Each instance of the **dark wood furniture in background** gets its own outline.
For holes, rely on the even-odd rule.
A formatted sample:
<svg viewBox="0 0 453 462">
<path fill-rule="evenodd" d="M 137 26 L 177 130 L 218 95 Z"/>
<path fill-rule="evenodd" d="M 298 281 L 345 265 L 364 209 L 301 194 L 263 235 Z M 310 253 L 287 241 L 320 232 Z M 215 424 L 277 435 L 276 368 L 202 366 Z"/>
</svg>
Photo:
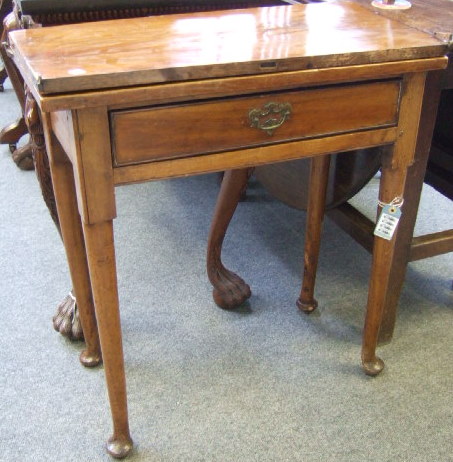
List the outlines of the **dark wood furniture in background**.
<svg viewBox="0 0 453 462">
<path fill-rule="evenodd" d="M 4 36 L 3 35 L 3 22 L 7 14 L 11 12 L 12 8 L 12 0 L 0 0 L 0 37 Z M 7 73 L 5 67 L 2 65 L 0 68 L 0 92 L 4 90 L 4 81 L 5 81 L 7 77 Z"/>
<path fill-rule="evenodd" d="M 49 28 L 16 31 L 9 34 L 13 58 L 28 87 L 25 115 L 36 146 L 48 150 L 63 239 L 84 328 L 92 337 L 90 356 L 99 351 L 98 332 L 112 413 L 113 435 L 106 446 L 113 457 L 125 457 L 133 447 L 129 429 L 112 222 L 116 215 L 114 187 L 123 184 L 219 171 L 228 171 L 222 184 L 222 193 L 212 225 L 208 253 L 208 272 L 218 292 L 239 281 L 221 264 L 220 251 L 227 223 L 252 166 L 312 156 L 303 288 L 299 303 L 311 304 L 331 153 L 383 145 L 387 146 L 382 169 L 380 200 L 387 203 L 404 194 L 404 184 L 415 155 L 425 81 L 430 72 L 446 67 L 446 46 L 429 36 L 373 14 L 351 2 L 250 9 L 245 15 L 240 11 L 155 17 L 69 25 L 63 29 Z M 396 250 L 396 239 L 375 238 L 361 362 L 366 373 L 376 376 L 384 366 L 376 354 L 378 334 Z M 331 53 L 322 42 L 306 45 L 326 16 L 338 18 L 324 25 L 326 36 L 337 39 Z M 309 123 L 317 110 L 323 114 L 322 124 Z M 170 140 L 161 133 L 171 130 L 169 122 L 177 127 Z M 154 60 L 142 60 L 152 49 Z M 264 116 L 267 109 L 274 114 L 270 119 Z"/>
</svg>

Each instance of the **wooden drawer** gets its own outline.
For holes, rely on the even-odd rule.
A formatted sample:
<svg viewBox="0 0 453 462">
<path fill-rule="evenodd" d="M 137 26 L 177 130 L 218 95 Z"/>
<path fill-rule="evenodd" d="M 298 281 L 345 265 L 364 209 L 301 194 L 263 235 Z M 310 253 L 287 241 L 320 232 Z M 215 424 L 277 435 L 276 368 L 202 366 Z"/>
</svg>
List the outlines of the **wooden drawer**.
<svg viewBox="0 0 453 462">
<path fill-rule="evenodd" d="M 277 92 L 250 96 L 181 103 L 137 109 L 112 111 L 110 116 L 114 165 L 119 166 L 183 157 L 286 142 L 316 137 L 391 126 L 397 124 L 400 89 L 400 80 L 389 81 Z"/>
</svg>

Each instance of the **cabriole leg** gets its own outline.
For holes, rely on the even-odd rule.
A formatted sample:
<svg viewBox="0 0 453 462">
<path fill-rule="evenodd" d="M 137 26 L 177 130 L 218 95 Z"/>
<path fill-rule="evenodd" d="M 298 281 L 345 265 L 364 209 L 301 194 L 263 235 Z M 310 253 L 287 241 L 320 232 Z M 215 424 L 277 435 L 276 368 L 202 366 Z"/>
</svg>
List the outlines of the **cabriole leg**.
<svg viewBox="0 0 453 462">
<path fill-rule="evenodd" d="M 248 299 L 251 295 L 250 287 L 237 275 L 224 267 L 221 260 L 221 254 L 223 241 L 229 224 L 232 218 L 243 193 L 245 187 L 253 169 L 248 168 L 226 171 L 225 173 L 222 182 L 211 225 L 208 241 L 207 256 L 207 271 L 209 279 L 214 287 L 213 292 L 213 297 L 216 304 L 222 308 L 227 309 L 232 309 L 238 307 Z"/>
</svg>

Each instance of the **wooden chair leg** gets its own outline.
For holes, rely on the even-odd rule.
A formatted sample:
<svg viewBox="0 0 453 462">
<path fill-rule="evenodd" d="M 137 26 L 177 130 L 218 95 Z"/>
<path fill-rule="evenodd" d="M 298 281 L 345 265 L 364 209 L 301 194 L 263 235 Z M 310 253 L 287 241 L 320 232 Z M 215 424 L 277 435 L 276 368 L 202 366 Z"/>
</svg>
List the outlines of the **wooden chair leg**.
<svg viewBox="0 0 453 462">
<path fill-rule="evenodd" d="M 298 299 L 296 303 L 299 309 L 308 314 L 317 308 L 317 302 L 314 297 L 314 290 L 320 246 L 322 226 L 325 210 L 326 197 L 330 160 L 330 155 L 319 157 L 311 159 L 311 168 L 310 173 L 306 231 L 305 236 L 304 264 L 302 288 Z"/>
<path fill-rule="evenodd" d="M 0 131 L 0 144 L 7 144 L 10 146 L 10 150 L 12 153 L 16 149 L 16 145 L 20 138 L 25 135 L 28 131 L 23 116 L 17 120 L 6 126 Z"/>
<path fill-rule="evenodd" d="M 209 279 L 214 287 L 213 292 L 213 297 L 216 304 L 222 308 L 227 309 L 232 309 L 237 307 L 246 301 L 251 295 L 250 287 L 236 274 L 225 268 L 221 260 L 221 253 L 223 241 L 229 224 L 243 193 L 245 187 L 253 169 L 246 168 L 244 169 L 232 170 L 225 172 L 222 182 L 209 233 L 207 251 L 207 271 Z"/>
<path fill-rule="evenodd" d="M 25 102 L 26 96 L 25 96 L 23 79 L 15 66 L 8 53 L 8 34 L 13 31 L 20 29 L 20 24 L 18 19 L 14 13 L 9 13 L 5 19 L 0 48 L 0 53 L 4 64 L 4 68 L 12 84 L 23 113 L 24 115 Z M 14 162 L 23 170 L 31 170 L 33 167 L 32 154 L 32 150 L 29 143 L 21 148 L 17 149 L 17 144 L 20 138 L 27 133 L 27 128 L 24 119 L 22 118 L 17 121 L 2 129 L 0 133 L 0 144 L 8 144 L 13 155 Z"/>
</svg>

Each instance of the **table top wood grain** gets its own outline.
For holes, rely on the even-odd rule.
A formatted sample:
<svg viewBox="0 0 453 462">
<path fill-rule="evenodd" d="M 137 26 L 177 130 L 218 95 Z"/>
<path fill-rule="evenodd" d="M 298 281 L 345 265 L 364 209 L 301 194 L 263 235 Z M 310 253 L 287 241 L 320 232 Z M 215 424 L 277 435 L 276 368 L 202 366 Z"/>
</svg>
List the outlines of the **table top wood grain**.
<svg viewBox="0 0 453 462">
<path fill-rule="evenodd" d="M 64 93 L 206 78 L 246 75 L 380 63 L 443 56 L 447 50 L 446 44 L 427 34 L 372 12 L 355 3 L 347 2 L 321 3 L 182 15 L 173 15 L 78 24 L 11 32 L 10 39 L 16 63 L 28 83 L 36 87 L 41 94 Z"/>
</svg>

